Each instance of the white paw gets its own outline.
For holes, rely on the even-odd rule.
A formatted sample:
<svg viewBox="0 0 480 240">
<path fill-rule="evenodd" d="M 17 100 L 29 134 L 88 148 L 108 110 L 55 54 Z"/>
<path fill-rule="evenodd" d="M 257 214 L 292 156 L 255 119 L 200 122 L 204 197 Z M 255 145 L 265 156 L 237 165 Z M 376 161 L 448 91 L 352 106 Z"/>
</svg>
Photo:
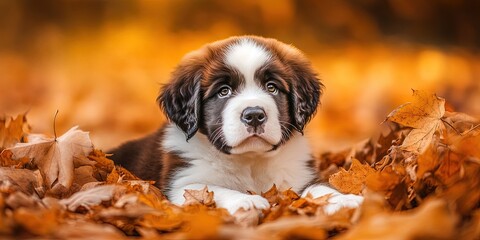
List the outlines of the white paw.
<svg viewBox="0 0 480 240">
<path fill-rule="evenodd" d="M 252 195 L 243 194 L 239 195 L 235 195 L 218 205 L 221 207 L 226 208 L 229 212 L 230 214 L 234 214 L 235 212 L 241 208 L 245 209 L 246 210 L 253 208 L 260 209 L 265 209 L 270 207 L 268 200 L 258 195 Z"/>
<path fill-rule="evenodd" d="M 324 206 L 324 211 L 327 215 L 331 215 L 343 208 L 358 208 L 362 203 L 364 198 L 362 196 L 351 194 L 343 194 L 340 193 L 336 194 L 332 194 L 332 195 L 328 200 L 328 205 Z"/>
</svg>

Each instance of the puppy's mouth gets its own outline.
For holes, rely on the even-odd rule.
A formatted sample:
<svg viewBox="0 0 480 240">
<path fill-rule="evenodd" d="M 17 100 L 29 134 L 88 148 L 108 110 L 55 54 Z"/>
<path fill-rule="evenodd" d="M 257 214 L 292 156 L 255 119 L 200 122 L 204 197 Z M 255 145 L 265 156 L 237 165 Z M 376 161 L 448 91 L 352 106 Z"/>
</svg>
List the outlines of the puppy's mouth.
<svg viewBox="0 0 480 240">
<path fill-rule="evenodd" d="M 255 134 L 255 135 L 250 136 L 245 139 L 237 145 L 232 147 L 231 152 L 232 154 L 236 154 L 250 152 L 267 152 L 273 150 L 275 150 L 277 144 L 273 144 L 269 142 L 263 138 Z"/>
</svg>

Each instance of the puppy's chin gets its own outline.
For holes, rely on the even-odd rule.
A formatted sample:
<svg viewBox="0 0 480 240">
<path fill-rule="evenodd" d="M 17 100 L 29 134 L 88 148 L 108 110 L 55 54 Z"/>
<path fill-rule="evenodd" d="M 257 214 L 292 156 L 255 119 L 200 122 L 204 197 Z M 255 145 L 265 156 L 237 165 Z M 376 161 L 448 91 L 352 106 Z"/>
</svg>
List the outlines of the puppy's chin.
<svg viewBox="0 0 480 240">
<path fill-rule="evenodd" d="M 233 147 L 230 151 L 231 154 L 240 154 L 252 152 L 262 153 L 263 152 L 267 152 L 273 150 L 276 146 L 271 144 L 262 138 L 260 137 L 255 136 L 251 136 L 242 141 L 239 145 Z"/>
</svg>

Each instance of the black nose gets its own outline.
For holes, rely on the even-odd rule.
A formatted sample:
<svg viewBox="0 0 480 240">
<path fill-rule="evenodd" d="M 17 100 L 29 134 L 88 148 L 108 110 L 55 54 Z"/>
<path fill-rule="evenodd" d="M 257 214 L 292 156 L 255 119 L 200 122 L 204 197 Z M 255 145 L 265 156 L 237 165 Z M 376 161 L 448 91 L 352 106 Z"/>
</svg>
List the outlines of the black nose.
<svg viewBox="0 0 480 240">
<path fill-rule="evenodd" d="M 257 106 L 255 107 L 248 107 L 243 110 L 241 117 L 241 121 L 246 124 L 250 126 L 255 127 L 259 126 L 266 122 L 267 118 L 265 111 L 261 107 Z"/>
</svg>

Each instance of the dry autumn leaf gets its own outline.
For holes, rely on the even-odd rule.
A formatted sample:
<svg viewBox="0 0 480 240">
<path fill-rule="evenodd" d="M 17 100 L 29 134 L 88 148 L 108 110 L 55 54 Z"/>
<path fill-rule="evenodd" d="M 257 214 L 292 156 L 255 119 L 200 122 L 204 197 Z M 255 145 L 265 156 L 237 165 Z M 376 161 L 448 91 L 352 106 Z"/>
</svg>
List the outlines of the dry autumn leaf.
<svg viewBox="0 0 480 240">
<path fill-rule="evenodd" d="M 59 227 L 59 213 L 58 211 L 43 209 L 36 209 L 32 211 L 32 209 L 20 208 L 13 213 L 13 218 L 16 222 L 23 230 L 39 236 L 48 236 L 56 231 Z"/>
<path fill-rule="evenodd" d="M 387 116 L 386 120 L 392 121 L 413 129 L 407 136 L 401 146 L 404 150 L 411 151 L 423 152 L 430 144 L 435 133 L 440 129 L 443 124 L 441 119 L 445 113 L 445 99 L 437 97 L 435 94 L 430 94 L 423 91 L 413 90 L 413 102 L 407 103 L 394 110 Z"/>
<path fill-rule="evenodd" d="M 101 185 L 103 186 L 98 186 L 88 190 L 84 191 L 77 192 L 71 196 L 67 199 L 63 199 L 59 202 L 66 206 L 69 211 L 74 211 L 81 206 L 88 209 L 92 206 L 98 205 L 104 201 L 108 201 L 112 199 L 115 194 L 118 194 L 126 191 L 125 187 L 118 185 Z"/>
<path fill-rule="evenodd" d="M 184 195 L 185 201 L 183 205 L 186 206 L 199 204 L 207 206 L 215 206 L 214 197 L 213 199 L 214 193 L 209 191 L 206 185 L 204 188 L 200 190 L 196 190 L 186 189 Z"/>
<path fill-rule="evenodd" d="M 17 169 L 5 167 L 0 167 L 0 182 L 4 183 L 8 182 L 9 188 L 17 190 L 30 195 L 35 193 L 35 190 L 41 186 L 37 179 L 34 172 L 26 169 Z"/>
<path fill-rule="evenodd" d="M 57 138 L 42 138 L 30 143 L 19 143 L 13 147 L 8 149 L 13 153 L 13 158 L 18 158 L 27 157 L 32 159 L 35 164 L 40 170 L 45 179 L 45 182 L 48 188 L 54 190 L 66 188 L 67 189 L 72 185 L 74 174 L 74 158 L 85 158 L 94 149 L 88 133 L 77 129 L 77 127 L 73 127 L 63 135 Z"/>
<path fill-rule="evenodd" d="M 357 159 L 353 159 L 350 169 L 347 171 L 343 168 L 338 172 L 330 176 L 329 183 L 339 191 L 343 193 L 350 194 L 348 193 L 356 194 L 360 194 L 366 182 L 366 178 L 370 175 L 374 173 L 374 169 L 367 165 L 361 164 Z"/>
<path fill-rule="evenodd" d="M 437 199 L 433 199 L 424 203 L 421 207 L 410 212 L 392 213 L 381 211 L 374 215 L 364 219 L 360 219 L 359 223 L 345 234 L 340 236 L 338 239 L 454 239 L 454 232 L 458 217 L 450 210 L 444 201 Z M 380 208 L 367 205 L 371 204 L 377 204 L 366 201 L 364 208 Z"/>
<path fill-rule="evenodd" d="M 28 133 L 29 127 L 26 120 L 26 114 L 21 114 L 14 118 L 10 118 L 8 122 L 6 119 L 0 119 L 0 150 L 11 147 L 20 142 L 26 133 Z"/>
</svg>

